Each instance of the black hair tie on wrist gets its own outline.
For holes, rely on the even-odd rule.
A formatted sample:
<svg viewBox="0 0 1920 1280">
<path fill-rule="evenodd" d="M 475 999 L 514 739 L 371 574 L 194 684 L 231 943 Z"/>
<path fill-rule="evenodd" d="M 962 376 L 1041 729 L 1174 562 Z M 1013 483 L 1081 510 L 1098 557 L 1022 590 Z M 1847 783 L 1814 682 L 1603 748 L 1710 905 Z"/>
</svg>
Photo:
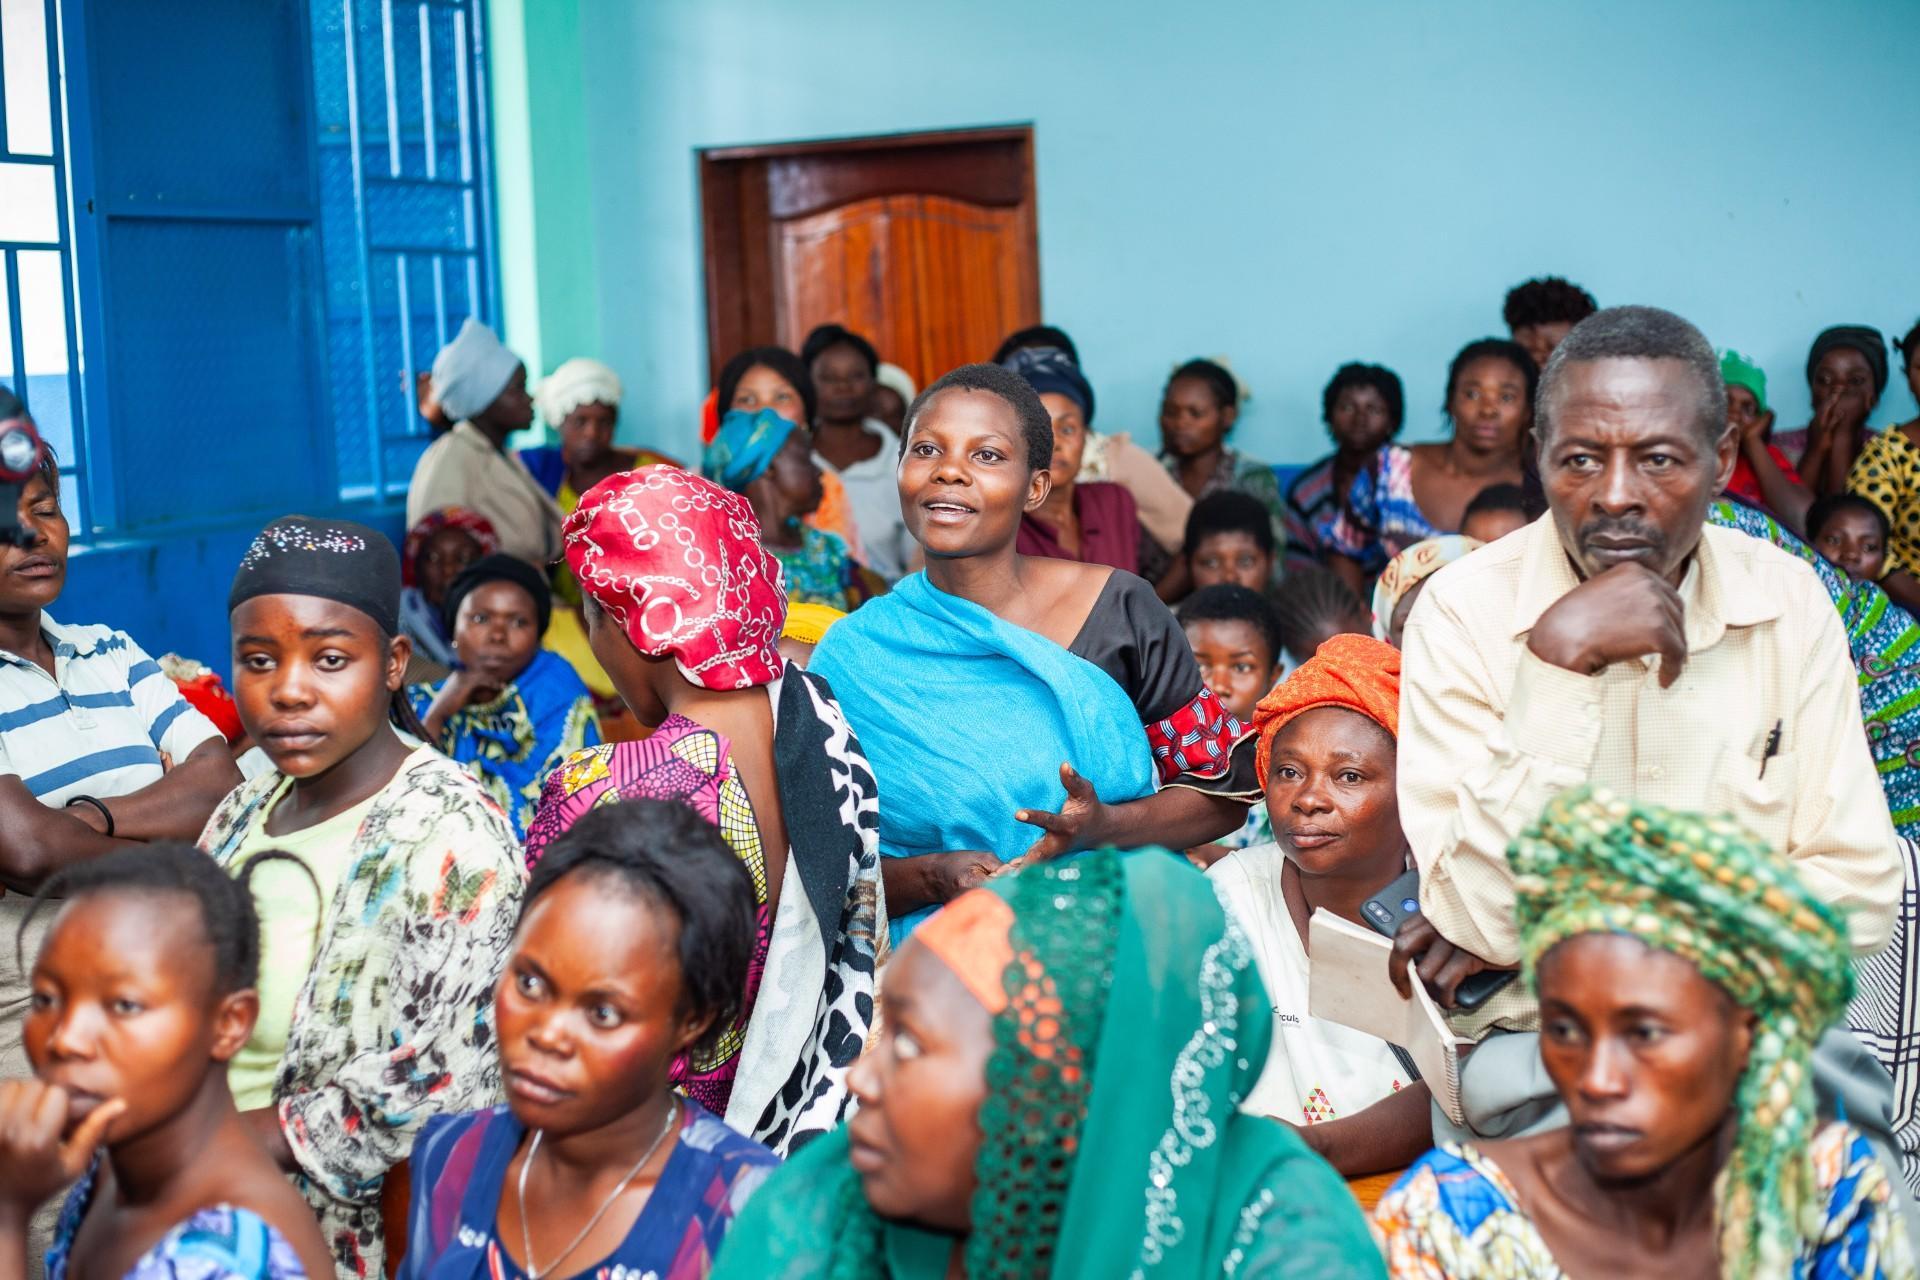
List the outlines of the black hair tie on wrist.
<svg viewBox="0 0 1920 1280">
<path fill-rule="evenodd" d="M 88 795 L 75 795 L 67 801 L 65 807 L 70 808 L 80 804 L 89 805 L 98 811 L 105 823 L 105 835 L 110 838 L 115 835 L 115 824 L 113 816 L 103 801 Z"/>
</svg>

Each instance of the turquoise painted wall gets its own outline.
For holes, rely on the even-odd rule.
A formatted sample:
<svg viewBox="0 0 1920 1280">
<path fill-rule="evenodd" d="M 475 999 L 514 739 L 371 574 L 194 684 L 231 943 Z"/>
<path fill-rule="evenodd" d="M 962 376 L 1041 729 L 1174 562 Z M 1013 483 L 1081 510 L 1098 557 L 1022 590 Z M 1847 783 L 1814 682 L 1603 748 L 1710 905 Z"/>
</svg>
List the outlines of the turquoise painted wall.
<svg viewBox="0 0 1920 1280">
<path fill-rule="evenodd" d="M 1446 362 L 1466 340 L 1499 330 L 1504 289 L 1531 274 L 1565 273 L 1608 301 L 1666 304 L 1767 365 L 1786 427 L 1805 421 L 1804 350 L 1817 329 L 1840 320 L 1903 328 L 1920 314 L 1920 258 L 1913 228 L 1920 201 L 1920 5 L 1913 0 L 1613 2 L 1351 0 L 1335 6 L 1241 0 L 1201 6 L 1126 0 L 986 0 L 939 6 L 868 0 L 556 0 L 576 12 L 600 345 L 630 384 L 629 432 L 686 454 L 706 372 L 695 149 L 704 146 L 1029 121 L 1036 127 L 1044 311 L 1079 338 L 1107 428 L 1153 431 L 1160 385 L 1172 363 L 1191 354 L 1226 354 L 1253 389 L 1243 442 L 1271 459 L 1305 459 L 1323 450 L 1319 390 L 1338 363 L 1357 357 L 1390 363 L 1407 380 L 1410 438 L 1437 433 Z M 1896 381 L 1875 421 L 1913 415 L 1912 399 Z"/>
</svg>

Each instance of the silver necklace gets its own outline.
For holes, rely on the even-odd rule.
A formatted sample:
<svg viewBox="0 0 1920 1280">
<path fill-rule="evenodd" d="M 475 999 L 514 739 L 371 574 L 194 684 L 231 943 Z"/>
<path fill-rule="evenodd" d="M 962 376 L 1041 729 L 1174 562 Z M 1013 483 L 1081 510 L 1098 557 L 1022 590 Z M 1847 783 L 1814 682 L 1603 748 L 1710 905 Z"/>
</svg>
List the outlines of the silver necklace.
<svg viewBox="0 0 1920 1280">
<path fill-rule="evenodd" d="M 544 1135 L 544 1130 L 536 1130 L 518 1177 L 517 1197 L 528 1280 L 543 1280 L 580 1245 L 652 1157 L 673 1128 L 679 1108 L 677 1097 L 670 1100 L 667 1120 L 660 1133 L 646 1151 L 594 1213 L 578 1234 L 544 1269 L 535 1265 L 528 1224 L 525 1196 L 528 1173 Z"/>
</svg>

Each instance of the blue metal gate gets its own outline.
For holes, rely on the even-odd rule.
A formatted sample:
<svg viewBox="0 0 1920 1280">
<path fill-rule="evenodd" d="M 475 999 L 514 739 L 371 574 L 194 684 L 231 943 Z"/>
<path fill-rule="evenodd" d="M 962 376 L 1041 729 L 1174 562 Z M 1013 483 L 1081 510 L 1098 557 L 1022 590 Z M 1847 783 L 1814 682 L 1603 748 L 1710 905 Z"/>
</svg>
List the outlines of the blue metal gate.
<svg viewBox="0 0 1920 1280">
<path fill-rule="evenodd" d="M 492 324 L 498 313 L 487 123 L 484 5 L 480 0 L 311 0 L 328 355 L 342 497 L 350 500 L 402 494 L 426 439 L 417 413 L 413 379 L 469 314 Z"/>
</svg>

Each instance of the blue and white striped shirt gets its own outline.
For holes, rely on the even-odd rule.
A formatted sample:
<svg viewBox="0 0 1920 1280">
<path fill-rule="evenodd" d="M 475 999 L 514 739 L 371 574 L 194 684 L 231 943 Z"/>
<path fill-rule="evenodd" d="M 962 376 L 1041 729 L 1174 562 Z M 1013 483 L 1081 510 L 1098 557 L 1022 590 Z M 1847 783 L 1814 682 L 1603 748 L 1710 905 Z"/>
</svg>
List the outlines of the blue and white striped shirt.
<svg viewBox="0 0 1920 1280">
<path fill-rule="evenodd" d="M 207 740 L 221 736 L 213 724 L 191 707 L 161 668 L 124 633 L 104 626 L 63 626 L 43 613 L 40 627 L 55 653 L 53 676 L 27 658 L 0 649 L 0 774 L 16 774 L 36 797 L 53 808 L 80 794 L 106 798 L 131 793 L 162 778 L 162 752 L 178 763 Z"/>
</svg>

